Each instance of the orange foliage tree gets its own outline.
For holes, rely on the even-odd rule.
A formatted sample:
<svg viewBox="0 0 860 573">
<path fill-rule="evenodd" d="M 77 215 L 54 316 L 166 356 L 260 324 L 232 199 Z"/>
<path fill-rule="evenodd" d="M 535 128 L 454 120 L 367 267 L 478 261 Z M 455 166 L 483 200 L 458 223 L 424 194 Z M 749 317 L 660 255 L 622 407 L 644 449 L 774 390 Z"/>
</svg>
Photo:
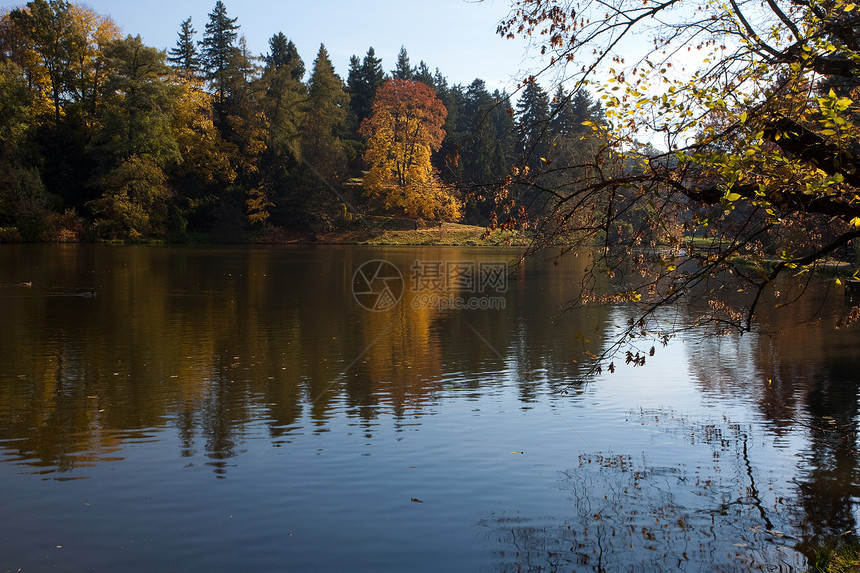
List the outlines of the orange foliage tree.
<svg viewBox="0 0 860 573">
<path fill-rule="evenodd" d="M 460 217 L 460 202 L 442 186 L 431 163 L 431 154 L 439 149 L 445 136 L 443 126 L 448 112 L 432 88 L 421 82 L 391 78 L 378 89 L 371 116 L 363 121 L 359 131 L 369 139 L 364 158 L 371 166 L 362 183 L 368 191 L 383 198 L 386 207 L 401 210 L 408 216 L 442 219 L 455 219 Z"/>
</svg>

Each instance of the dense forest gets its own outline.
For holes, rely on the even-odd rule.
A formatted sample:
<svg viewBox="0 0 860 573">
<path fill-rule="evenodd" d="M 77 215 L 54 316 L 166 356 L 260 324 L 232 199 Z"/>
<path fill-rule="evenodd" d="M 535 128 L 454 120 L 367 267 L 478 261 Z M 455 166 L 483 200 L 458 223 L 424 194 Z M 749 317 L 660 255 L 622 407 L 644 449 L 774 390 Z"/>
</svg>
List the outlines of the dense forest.
<svg viewBox="0 0 860 573">
<path fill-rule="evenodd" d="M 140 240 L 161 239 L 178 242 L 201 236 L 220 241 L 275 238 L 285 231 L 322 231 L 357 226 L 362 214 L 382 214 L 426 220 L 459 220 L 484 226 L 494 220 L 499 200 L 492 190 L 511 173 L 550 164 L 556 156 L 574 156 L 590 133 L 581 123 L 599 116 L 600 109 L 583 89 L 573 94 L 560 87 L 548 94 L 536 81 L 526 82 L 516 94 L 490 90 L 480 78 L 467 85 L 450 85 L 443 73 L 422 61 L 413 66 L 404 47 L 388 72 L 372 47 L 351 58 L 345 81 L 336 72 L 323 44 L 309 67 L 283 31 L 270 36 L 268 54 L 250 54 L 238 20 L 217 0 L 200 34 L 190 18 L 178 24 L 176 45 L 166 52 L 143 44 L 139 35 L 122 37 L 116 23 L 80 4 L 56 0 L 34 0 L 0 17 L 0 241 Z"/>
</svg>

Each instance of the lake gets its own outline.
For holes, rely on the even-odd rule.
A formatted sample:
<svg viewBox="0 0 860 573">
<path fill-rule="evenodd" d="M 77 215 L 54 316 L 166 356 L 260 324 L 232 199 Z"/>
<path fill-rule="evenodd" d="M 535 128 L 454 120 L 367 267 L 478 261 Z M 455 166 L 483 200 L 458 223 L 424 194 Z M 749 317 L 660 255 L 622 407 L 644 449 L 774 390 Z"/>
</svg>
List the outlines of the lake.
<svg viewBox="0 0 860 573">
<path fill-rule="evenodd" d="M 692 331 L 657 347 L 643 368 L 616 362 L 618 369 L 578 384 L 586 351 L 601 351 L 637 309 L 623 304 L 561 312 L 579 293 L 588 257 L 533 258 L 509 274 L 503 271 L 518 251 L 475 247 L 369 247 L 345 246 L 160 248 L 83 245 L 3 245 L 0 250 L 0 571 L 521 571 L 804 570 L 816 546 L 858 526 L 858 446 L 855 438 L 860 362 L 858 329 L 832 327 L 847 302 L 838 294 L 823 305 L 817 297 L 782 309 L 764 308 L 761 331 L 741 336 Z M 695 320 L 696 304 L 665 311 L 662 319 L 677 325 Z"/>
</svg>

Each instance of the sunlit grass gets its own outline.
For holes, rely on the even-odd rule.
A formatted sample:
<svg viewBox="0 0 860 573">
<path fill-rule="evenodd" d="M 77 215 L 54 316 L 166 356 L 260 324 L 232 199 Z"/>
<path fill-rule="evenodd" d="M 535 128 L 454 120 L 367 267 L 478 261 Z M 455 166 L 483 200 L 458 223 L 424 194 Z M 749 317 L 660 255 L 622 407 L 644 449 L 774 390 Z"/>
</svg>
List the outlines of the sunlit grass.
<svg viewBox="0 0 860 573">
<path fill-rule="evenodd" d="M 815 550 L 812 566 L 808 572 L 812 573 L 855 573 L 860 572 L 860 544 L 854 541 L 842 543 L 841 536 L 824 543 Z"/>
</svg>

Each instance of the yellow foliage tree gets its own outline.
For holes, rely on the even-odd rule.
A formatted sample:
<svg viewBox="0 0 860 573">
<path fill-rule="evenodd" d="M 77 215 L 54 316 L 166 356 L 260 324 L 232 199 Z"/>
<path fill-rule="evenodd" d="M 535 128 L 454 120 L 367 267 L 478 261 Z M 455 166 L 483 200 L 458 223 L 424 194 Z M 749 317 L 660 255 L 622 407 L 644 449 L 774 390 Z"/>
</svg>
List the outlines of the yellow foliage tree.
<svg viewBox="0 0 860 573">
<path fill-rule="evenodd" d="M 399 210 L 408 216 L 438 219 L 456 219 L 460 217 L 460 204 L 450 191 L 442 186 L 431 163 L 432 153 L 440 148 L 445 135 L 443 127 L 447 111 L 432 89 L 424 83 L 408 80 L 389 79 L 379 88 L 372 109 L 372 115 L 361 124 L 360 133 L 368 137 L 368 145 L 363 158 L 371 165 L 363 181 L 364 187 L 372 194 L 382 197 L 386 207 Z"/>
<path fill-rule="evenodd" d="M 35 117 L 53 112 L 53 104 L 51 98 L 50 78 L 47 71 L 41 64 L 40 56 L 29 37 L 12 20 L 8 8 L 0 12 L 0 49 L 6 55 L 6 61 L 16 64 L 20 69 L 32 94 L 33 113 Z"/>
<path fill-rule="evenodd" d="M 206 186 L 221 182 L 232 183 L 236 177 L 235 170 L 231 163 L 227 147 L 214 124 L 213 100 L 211 95 L 204 91 L 202 80 L 191 78 L 180 78 L 176 80 L 178 89 L 170 127 L 177 142 L 182 160 L 175 168 L 174 176 L 183 180 L 183 186 L 194 184 Z"/>
<path fill-rule="evenodd" d="M 70 104 L 81 106 L 90 120 L 94 116 L 103 84 L 106 79 L 106 61 L 100 56 L 107 45 L 121 37 L 119 27 L 108 17 L 99 15 L 83 5 L 41 0 L 33 0 L 25 6 L 3 14 L 0 23 L 0 42 L 16 64 L 21 66 L 32 85 L 51 103 L 57 123 Z"/>
<path fill-rule="evenodd" d="M 105 58 L 101 57 L 102 52 L 109 43 L 122 37 L 119 27 L 113 20 L 106 16 L 99 15 L 83 5 L 77 4 L 69 4 L 69 14 L 73 29 L 77 31 L 82 41 L 81 47 L 75 54 L 75 61 L 71 62 L 73 73 L 76 78 L 73 84 L 76 92 L 76 98 L 85 109 L 86 113 L 90 117 L 95 115 L 100 89 L 107 78 L 107 68 Z"/>
</svg>

